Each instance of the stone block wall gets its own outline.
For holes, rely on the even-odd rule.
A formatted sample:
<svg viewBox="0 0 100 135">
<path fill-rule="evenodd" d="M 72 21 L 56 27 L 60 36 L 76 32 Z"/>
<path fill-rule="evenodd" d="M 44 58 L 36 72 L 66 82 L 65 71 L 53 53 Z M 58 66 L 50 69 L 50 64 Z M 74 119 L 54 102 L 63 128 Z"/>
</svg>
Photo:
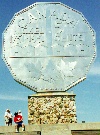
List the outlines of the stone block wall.
<svg viewBox="0 0 100 135">
<path fill-rule="evenodd" d="M 75 96 L 74 94 L 69 94 L 65 92 L 65 93 L 59 92 L 61 93 L 55 93 L 51 94 L 51 93 L 46 94 L 42 93 L 36 94 L 33 95 L 28 97 L 28 123 L 31 124 L 47 124 L 64 123 L 76 123 L 77 121 L 76 113 Z"/>
</svg>

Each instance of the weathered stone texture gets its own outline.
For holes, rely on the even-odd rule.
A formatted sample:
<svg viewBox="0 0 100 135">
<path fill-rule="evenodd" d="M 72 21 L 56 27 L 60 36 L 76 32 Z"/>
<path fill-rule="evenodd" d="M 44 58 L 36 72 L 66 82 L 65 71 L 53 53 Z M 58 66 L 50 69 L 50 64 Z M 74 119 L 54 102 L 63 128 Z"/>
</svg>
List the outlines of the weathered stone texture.
<svg viewBox="0 0 100 135">
<path fill-rule="evenodd" d="M 29 124 L 47 124 L 64 123 L 75 123 L 77 122 L 76 113 L 75 99 L 75 95 L 74 94 L 70 95 L 65 95 L 67 94 L 63 95 L 45 95 L 41 94 L 41 96 L 37 94 L 36 95 L 30 96 L 28 98 L 28 120 Z"/>
</svg>

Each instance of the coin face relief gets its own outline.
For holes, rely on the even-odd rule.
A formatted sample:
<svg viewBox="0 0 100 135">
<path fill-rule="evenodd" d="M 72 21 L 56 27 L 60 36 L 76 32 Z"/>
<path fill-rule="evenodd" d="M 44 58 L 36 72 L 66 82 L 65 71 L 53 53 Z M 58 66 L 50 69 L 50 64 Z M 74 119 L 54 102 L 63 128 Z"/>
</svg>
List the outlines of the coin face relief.
<svg viewBox="0 0 100 135">
<path fill-rule="evenodd" d="M 93 62 L 96 56 L 95 33 L 94 31 L 87 21 L 81 13 L 61 3 L 36 3 L 24 9 L 15 14 L 14 16 L 3 33 L 3 48 L 2 55 L 3 59 L 10 71 L 14 79 L 18 82 L 32 90 L 37 92 L 58 91 L 65 91 L 69 89 L 78 83 L 84 80 L 90 68 L 90 66 Z"/>
</svg>

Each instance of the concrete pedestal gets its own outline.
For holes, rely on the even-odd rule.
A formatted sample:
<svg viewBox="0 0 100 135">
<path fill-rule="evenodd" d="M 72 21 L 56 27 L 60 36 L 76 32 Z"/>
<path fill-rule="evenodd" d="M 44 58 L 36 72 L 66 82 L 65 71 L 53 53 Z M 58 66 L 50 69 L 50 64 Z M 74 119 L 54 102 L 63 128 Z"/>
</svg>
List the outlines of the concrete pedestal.
<svg viewBox="0 0 100 135">
<path fill-rule="evenodd" d="M 71 93 L 63 92 L 54 92 L 50 93 L 39 93 L 29 96 L 28 97 L 28 123 L 31 124 L 52 124 L 69 123 L 75 123 L 77 122 L 76 115 L 76 111 L 75 98 L 75 94 Z"/>
<path fill-rule="evenodd" d="M 72 135 L 71 132 L 71 130 L 70 130 L 68 125 L 62 124 L 48 124 L 48 127 L 46 123 L 44 126 L 44 124 L 40 127 L 42 127 L 41 130 L 42 128 L 41 133 L 41 135 Z"/>
<path fill-rule="evenodd" d="M 41 132 L 41 135 L 72 135 L 71 132 L 72 131 L 66 130 L 50 130 L 52 131 L 48 130 L 50 131 L 45 130 Z"/>
</svg>

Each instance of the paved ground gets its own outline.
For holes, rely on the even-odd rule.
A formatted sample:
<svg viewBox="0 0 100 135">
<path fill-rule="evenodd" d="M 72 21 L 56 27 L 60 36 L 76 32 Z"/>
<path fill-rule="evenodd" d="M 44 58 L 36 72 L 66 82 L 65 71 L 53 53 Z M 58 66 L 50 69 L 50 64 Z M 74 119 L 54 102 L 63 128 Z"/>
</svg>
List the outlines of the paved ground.
<svg viewBox="0 0 100 135">
<path fill-rule="evenodd" d="M 100 135 L 100 130 L 94 130 L 92 131 L 72 131 L 72 135 Z"/>
<path fill-rule="evenodd" d="M 0 135 L 40 135 L 40 132 L 32 131 L 34 132 L 30 132 L 24 131 L 26 132 L 13 133 L 0 133 Z"/>
<path fill-rule="evenodd" d="M 19 131 L 20 131 L 19 133 L 15 133 L 15 127 L 13 126 L 0 126 L 0 135 L 41 135 L 39 131 L 42 131 L 42 135 L 62 135 L 66 135 L 67 132 L 67 130 L 72 130 L 72 135 L 100 135 L 100 123 L 70 123 L 66 124 L 46 124 L 30 125 L 25 125 L 25 132 L 22 132 L 20 127 Z M 64 131 L 66 131 L 64 134 L 61 132 Z"/>
<path fill-rule="evenodd" d="M 93 131 L 72 131 L 72 135 L 100 135 L 100 130 L 95 130 Z M 13 133 L 0 133 L 0 135 L 40 135 L 42 134 L 38 131 L 37 133 L 36 131 L 30 132 L 24 131 L 26 132 Z"/>
</svg>

